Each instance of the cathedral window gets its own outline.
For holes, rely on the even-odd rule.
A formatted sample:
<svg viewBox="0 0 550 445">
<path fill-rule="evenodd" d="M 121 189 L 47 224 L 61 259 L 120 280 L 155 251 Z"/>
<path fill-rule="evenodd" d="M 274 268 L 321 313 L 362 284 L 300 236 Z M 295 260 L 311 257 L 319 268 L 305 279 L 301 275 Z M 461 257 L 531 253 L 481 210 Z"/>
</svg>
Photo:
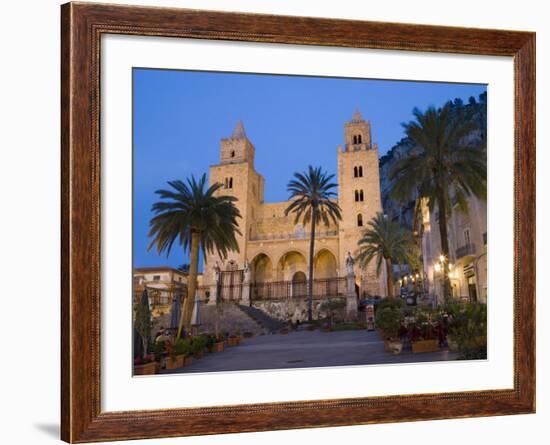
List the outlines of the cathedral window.
<svg viewBox="0 0 550 445">
<path fill-rule="evenodd" d="M 234 188 L 233 187 L 233 178 L 231 177 L 227 178 L 225 178 L 225 188 L 230 189 Z"/>
<path fill-rule="evenodd" d="M 359 191 L 357 190 L 356 189 L 354 193 L 355 195 L 355 202 L 358 202 L 359 200 Z"/>
<path fill-rule="evenodd" d="M 233 179 L 231 176 L 229 179 L 229 188 L 232 189 L 233 187 Z"/>
<path fill-rule="evenodd" d="M 363 177 L 363 171 L 362 166 L 359 166 L 358 169 L 358 175 L 359 177 Z"/>
<path fill-rule="evenodd" d="M 235 151 L 231 151 L 230 155 L 232 159 L 233 158 L 235 157 Z"/>
<path fill-rule="evenodd" d="M 363 225 L 363 219 L 362 214 L 358 214 L 357 217 L 357 226 L 362 227 Z"/>
<path fill-rule="evenodd" d="M 356 138 L 357 142 L 355 143 L 360 144 L 362 143 L 362 139 L 361 135 L 357 135 Z"/>
<path fill-rule="evenodd" d="M 364 195 L 363 190 L 360 190 L 359 193 L 359 201 L 363 202 L 364 200 Z"/>
<path fill-rule="evenodd" d="M 358 177 L 358 168 L 356 165 L 354 168 L 354 177 Z"/>
<path fill-rule="evenodd" d="M 363 177 L 363 171 L 362 166 L 355 166 L 354 169 L 354 178 L 361 177 Z"/>
</svg>

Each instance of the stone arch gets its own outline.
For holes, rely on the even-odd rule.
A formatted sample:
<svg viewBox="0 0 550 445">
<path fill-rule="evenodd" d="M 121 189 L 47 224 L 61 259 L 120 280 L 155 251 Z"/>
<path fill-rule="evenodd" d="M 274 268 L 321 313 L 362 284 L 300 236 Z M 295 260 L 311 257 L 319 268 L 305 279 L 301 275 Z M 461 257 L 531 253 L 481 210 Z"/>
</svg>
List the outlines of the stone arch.
<svg viewBox="0 0 550 445">
<path fill-rule="evenodd" d="M 251 267 L 252 275 L 251 281 L 255 283 L 260 283 L 273 281 L 273 263 L 270 256 L 264 252 L 260 252 L 256 254 L 250 263 Z"/>
<path fill-rule="evenodd" d="M 307 279 L 306 274 L 302 271 L 296 271 L 292 277 L 292 281 L 291 294 L 292 297 L 305 297 L 307 294 Z"/>
<path fill-rule="evenodd" d="M 314 258 L 314 279 L 324 279 L 333 278 L 337 277 L 338 263 L 335 255 L 327 248 L 321 248 L 316 254 Z"/>
<path fill-rule="evenodd" d="M 277 280 L 282 281 L 290 281 L 296 272 L 300 271 L 307 275 L 308 266 L 307 257 L 304 253 L 297 249 L 292 249 L 282 254 L 277 263 Z"/>
</svg>

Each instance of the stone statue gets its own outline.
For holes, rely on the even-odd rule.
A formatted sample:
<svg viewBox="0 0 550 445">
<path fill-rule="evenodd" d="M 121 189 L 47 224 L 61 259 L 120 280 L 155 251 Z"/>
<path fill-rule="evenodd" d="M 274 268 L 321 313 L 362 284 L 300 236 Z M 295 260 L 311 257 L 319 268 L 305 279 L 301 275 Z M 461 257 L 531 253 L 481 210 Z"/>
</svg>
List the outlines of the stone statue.
<svg viewBox="0 0 550 445">
<path fill-rule="evenodd" d="M 353 275 L 354 273 L 354 260 L 349 251 L 348 250 L 348 254 L 346 258 L 345 263 L 347 275 Z"/>
<path fill-rule="evenodd" d="M 245 283 L 249 283 L 250 281 L 250 269 L 249 264 L 247 260 L 246 259 L 244 263 L 243 276 L 243 282 Z"/>
</svg>

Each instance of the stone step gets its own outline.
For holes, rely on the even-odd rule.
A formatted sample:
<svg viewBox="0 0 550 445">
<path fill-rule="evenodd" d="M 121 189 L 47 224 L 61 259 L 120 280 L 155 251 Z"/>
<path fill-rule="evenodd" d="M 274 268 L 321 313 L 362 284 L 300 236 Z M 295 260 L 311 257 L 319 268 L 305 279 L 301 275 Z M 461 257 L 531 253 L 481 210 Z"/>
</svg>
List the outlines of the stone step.
<svg viewBox="0 0 550 445">
<path fill-rule="evenodd" d="M 261 310 L 251 306 L 239 305 L 238 304 L 238 308 L 261 326 L 268 332 L 275 333 L 273 332 L 278 332 L 281 328 L 286 326 L 287 324 L 270 316 Z"/>
</svg>

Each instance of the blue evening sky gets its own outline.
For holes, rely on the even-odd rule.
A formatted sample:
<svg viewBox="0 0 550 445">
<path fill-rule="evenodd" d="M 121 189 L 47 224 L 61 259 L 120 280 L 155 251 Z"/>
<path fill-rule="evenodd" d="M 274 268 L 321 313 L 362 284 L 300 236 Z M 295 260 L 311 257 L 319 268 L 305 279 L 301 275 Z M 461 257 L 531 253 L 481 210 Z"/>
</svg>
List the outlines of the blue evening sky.
<svg viewBox="0 0 550 445">
<path fill-rule="evenodd" d="M 337 146 L 343 143 L 344 123 L 350 120 L 357 107 L 365 119 L 371 122 L 373 142 L 378 143 L 381 157 L 405 135 L 401 123 L 411 121 L 414 106 L 423 110 L 431 105 L 439 106 L 458 97 L 465 101 L 486 91 L 486 85 L 292 76 L 141 69 L 133 69 L 134 147 L 134 263 L 135 267 L 166 265 L 176 267 L 188 261 L 188 257 L 179 246 L 174 246 L 169 257 L 157 255 L 154 250 L 147 252 L 149 241 L 147 236 L 152 204 L 156 201 L 155 189 L 165 188 L 167 181 L 208 174 L 209 166 L 219 162 L 220 138 L 230 136 L 238 120 L 242 120 L 248 137 L 256 148 L 255 167 L 265 178 L 265 201 L 270 202 L 288 200 L 286 185 L 295 171 L 304 171 L 309 164 L 321 166 L 330 173 L 337 173 Z"/>
</svg>

